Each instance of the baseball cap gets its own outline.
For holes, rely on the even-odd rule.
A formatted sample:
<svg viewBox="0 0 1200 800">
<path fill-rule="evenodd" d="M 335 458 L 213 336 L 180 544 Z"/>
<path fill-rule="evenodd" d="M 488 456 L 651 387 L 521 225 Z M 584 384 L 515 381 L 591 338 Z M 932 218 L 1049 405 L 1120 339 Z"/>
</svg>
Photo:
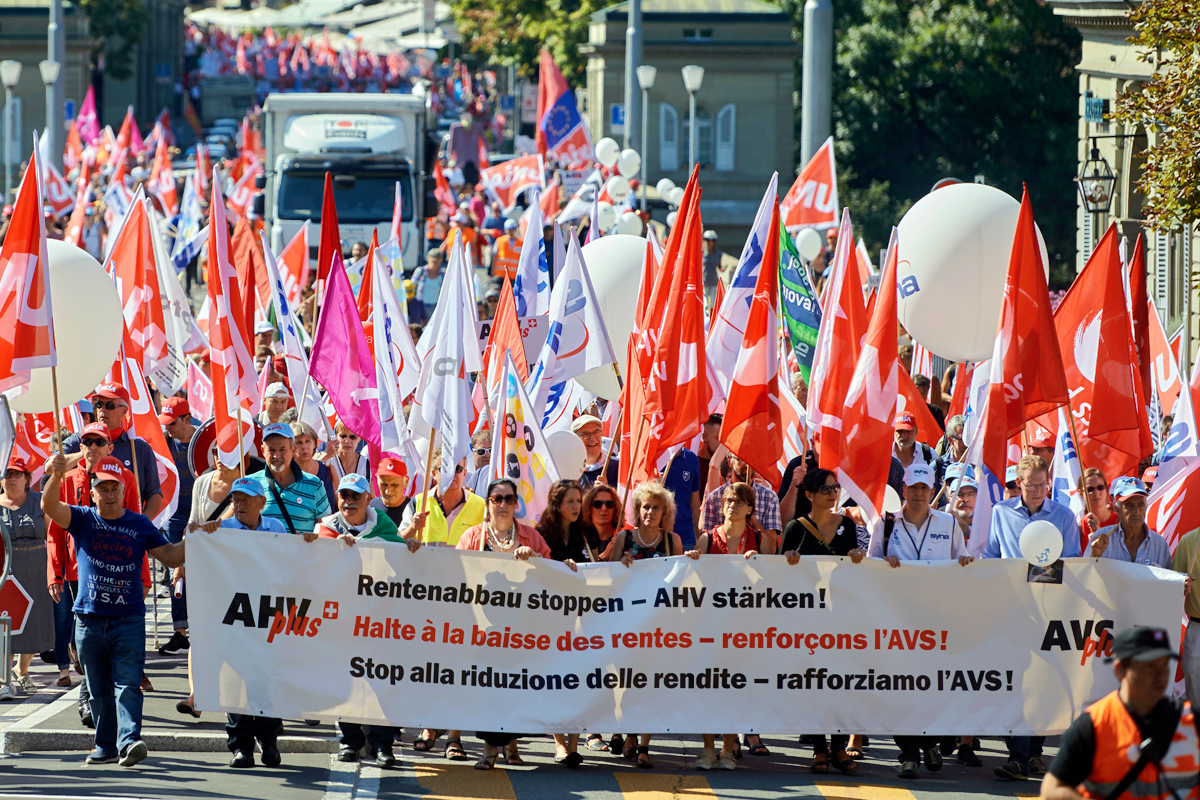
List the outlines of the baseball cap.
<svg viewBox="0 0 1200 800">
<path fill-rule="evenodd" d="M 934 486 L 934 475 L 933 468 L 929 465 L 921 463 L 914 463 L 905 469 L 904 480 L 904 486 L 910 486 L 918 484 L 923 484 L 931 488 Z"/>
<path fill-rule="evenodd" d="M 346 490 L 361 494 L 369 492 L 369 483 L 367 478 L 357 473 L 351 473 L 342 477 L 338 484 L 337 491 L 340 492 Z"/>
<path fill-rule="evenodd" d="M 511 219 L 506 219 L 503 226 L 506 231 L 510 230 L 514 230 L 518 228 L 518 221 Z"/>
<path fill-rule="evenodd" d="M 460 213 L 456 213 L 452 219 L 452 222 L 463 224 L 467 223 L 467 215 Z"/>
<path fill-rule="evenodd" d="M 263 428 L 263 439 L 276 435 L 284 436 L 290 440 L 294 440 L 294 433 L 290 425 L 285 423 L 273 423 Z"/>
<path fill-rule="evenodd" d="M 31 471 L 24 459 L 17 456 L 11 458 L 7 467 L 8 470 L 14 470 L 26 473 L 30 473 Z"/>
<path fill-rule="evenodd" d="M 94 406 L 90 400 L 86 399 L 80 399 L 77 403 L 78 408 L 81 413 L 94 413 Z"/>
<path fill-rule="evenodd" d="M 973 469 L 965 463 L 961 462 L 954 462 L 949 465 L 946 470 L 945 477 L 946 482 L 952 485 L 957 481 L 961 482 L 961 486 L 969 486 L 978 489 L 978 484 L 975 478 Z"/>
<path fill-rule="evenodd" d="M 256 334 L 272 332 L 276 329 L 274 327 L 269 321 L 263 320 L 255 323 L 254 333 Z"/>
<path fill-rule="evenodd" d="M 157 416 L 161 425 L 168 425 L 172 423 L 180 417 L 190 416 L 190 408 L 186 399 L 179 397 L 170 397 L 163 402 L 162 409 L 162 413 Z"/>
<path fill-rule="evenodd" d="M 1165 657 L 1178 659 L 1178 654 L 1171 646 L 1167 631 L 1161 628 L 1143 627 L 1132 627 L 1119 632 L 1113 637 L 1112 657 L 1105 661 L 1133 660 L 1142 662 L 1153 661 Z"/>
<path fill-rule="evenodd" d="M 376 475 L 389 476 L 404 479 L 408 477 L 407 468 L 403 461 L 397 458 L 389 457 L 380 460 L 376 471 Z"/>
<path fill-rule="evenodd" d="M 1142 481 L 1146 483 L 1154 483 L 1157 477 L 1158 470 L 1158 466 L 1151 466 L 1145 470 L 1142 476 Z"/>
<path fill-rule="evenodd" d="M 592 415 L 585 414 L 576 418 L 571 424 L 571 430 L 573 433 L 577 433 L 586 425 L 592 424 L 603 425 L 600 419 Z"/>
<path fill-rule="evenodd" d="M 273 382 L 267 386 L 264 398 L 289 398 L 289 393 L 287 387 L 281 382 Z"/>
<path fill-rule="evenodd" d="M 1005 478 L 1005 484 L 1013 483 L 1019 479 L 1019 473 L 1017 465 L 1010 465 L 1006 467 Z"/>
<path fill-rule="evenodd" d="M 910 412 L 905 411 L 897 414 L 894 426 L 896 430 L 914 430 L 916 427 L 916 421 L 915 416 Z"/>
<path fill-rule="evenodd" d="M 1054 447 L 1055 435 L 1046 429 L 1039 426 L 1035 430 L 1033 434 L 1029 439 L 1029 443 L 1031 447 L 1040 448 L 1047 448 Z"/>
<path fill-rule="evenodd" d="M 265 490 L 261 482 L 252 478 L 242 477 L 233 482 L 230 492 L 239 492 L 248 496 L 265 497 Z"/>
<path fill-rule="evenodd" d="M 717 233 L 713 230 L 710 229 L 703 232 L 703 238 L 705 240 L 714 241 L 718 239 Z"/>
<path fill-rule="evenodd" d="M 1149 491 L 1143 481 L 1137 478 L 1129 477 L 1121 477 L 1112 483 L 1111 495 L 1119 500 L 1137 494 L 1148 495 Z"/>
<path fill-rule="evenodd" d="M 125 389 L 120 383 L 103 383 L 98 386 L 91 395 L 93 397 L 100 397 L 123 400 L 127 402 L 127 394 Z"/>
<path fill-rule="evenodd" d="M 123 480 L 124 467 L 117 459 L 111 456 L 106 456 L 98 462 L 93 472 L 93 482 L 108 480 L 121 481 Z"/>
<path fill-rule="evenodd" d="M 108 428 L 104 423 L 97 422 L 91 423 L 85 426 L 80 435 L 81 439 L 91 435 L 99 436 L 107 440 L 111 440 L 111 434 Z"/>
</svg>

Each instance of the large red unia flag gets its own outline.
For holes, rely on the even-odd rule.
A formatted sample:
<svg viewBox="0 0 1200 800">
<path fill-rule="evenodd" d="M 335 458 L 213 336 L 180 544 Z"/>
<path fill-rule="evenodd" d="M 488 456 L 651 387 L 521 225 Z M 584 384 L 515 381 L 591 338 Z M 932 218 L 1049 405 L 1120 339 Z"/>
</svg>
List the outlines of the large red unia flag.
<svg viewBox="0 0 1200 800">
<path fill-rule="evenodd" d="M 838 201 L 833 140 L 831 135 L 811 158 L 780 203 L 782 223 L 789 232 L 793 233 L 807 226 L 821 230 L 837 227 L 838 223 Z M 853 240 L 839 239 L 839 243 L 846 242 L 853 248 Z"/>
</svg>

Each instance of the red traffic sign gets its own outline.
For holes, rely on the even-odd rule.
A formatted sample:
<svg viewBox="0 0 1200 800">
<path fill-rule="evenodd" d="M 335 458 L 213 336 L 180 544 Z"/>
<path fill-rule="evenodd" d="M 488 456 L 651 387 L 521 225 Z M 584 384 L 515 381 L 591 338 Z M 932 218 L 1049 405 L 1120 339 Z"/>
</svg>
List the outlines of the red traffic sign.
<svg viewBox="0 0 1200 800">
<path fill-rule="evenodd" d="M 0 617 L 7 618 L 11 621 L 11 631 L 13 635 L 21 634 L 30 615 L 33 603 L 33 599 L 15 577 L 11 575 L 0 589 Z"/>
</svg>

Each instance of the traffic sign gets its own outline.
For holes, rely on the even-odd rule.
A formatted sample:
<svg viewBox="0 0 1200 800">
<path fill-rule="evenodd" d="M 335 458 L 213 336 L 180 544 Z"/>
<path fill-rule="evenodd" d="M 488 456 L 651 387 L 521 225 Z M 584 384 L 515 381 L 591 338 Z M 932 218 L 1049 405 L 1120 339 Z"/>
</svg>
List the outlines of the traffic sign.
<svg viewBox="0 0 1200 800">
<path fill-rule="evenodd" d="M 33 603 L 32 597 L 19 582 L 14 575 L 10 575 L 8 579 L 0 589 L 0 616 L 11 620 L 11 631 L 14 636 L 22 633 L 28 620 Z"/>
</svg>

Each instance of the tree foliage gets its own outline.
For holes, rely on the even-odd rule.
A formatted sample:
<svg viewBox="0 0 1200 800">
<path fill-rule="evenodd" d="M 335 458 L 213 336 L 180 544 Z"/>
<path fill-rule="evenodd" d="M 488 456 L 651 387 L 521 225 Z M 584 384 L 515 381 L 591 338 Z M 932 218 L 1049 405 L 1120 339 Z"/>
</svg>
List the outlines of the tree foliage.
<svg viewBox="0 0 1200 800">
<path fill-rule="evenodd" d="M 586 42 L 591 14 L 609 4 L 593 0 L 454 0 L 452 7 L 455 19 L 467 50 L 490 62 L 515 66 L 521 75 L 537 78 L 539 50 L 544 47 L 550 50 L 563 73 L 574 84 L 582 79 L 587 58 L 578 49 Z"/>
<path fill-rule="evenodd" d="M 1023 182 L 1028 184 L 1038 222 L 1047 243 L 1051 264 L 1061 266 L 1061 277 L 1073 272 L 1076 210 L 1074 177 L 1077 145 L 1077 80 L 1072 70 L 1079 57 L 1080 36 L 1039 0 L 834 0 L 836 51 L 833 84 L 833 120 L 842 199 L 860 226 L 873 252 L 885 244 L 900 215 L 942 178 L 955 177 L 968 182 L 981 173 L 987 182 L 1019 198 Z M 803 0 L 782 0 L 797 24 L 797 36 L 802 36 Z"/>
<path fill-rule="evenodd" d="M 1136 33 L 1130 42 L 1144 49 L 1139 58 L 1157 66 L 1153 78 L 1138 89 L 1119 95 L 1115 118 L 1132 127 L 1142 126 L 1157 135 L 1144 155 L 1144 170 L 1136 186 L 1146 199 L 1143 207 L 1147 224 L 1159 230 L 1177 230 L 1200 219 L 1200 52 L 1197 48 L 1200 28 L 1200 8 L 1189 0 L 1144 0 L 1131 14 Z"/>
<path fill-rule="evenodd" d="M 137 45 L 143 41 L 150 16 L 149 12 L 141 0 L 79 0 L 79 5 L 88 15 L 90 33 L 94 43 L 92 56 L 95 63 L 103 53 L 106 73 L 115 80 L 125 80 L 132 76 L 133 53 Z"/>
</svg>

